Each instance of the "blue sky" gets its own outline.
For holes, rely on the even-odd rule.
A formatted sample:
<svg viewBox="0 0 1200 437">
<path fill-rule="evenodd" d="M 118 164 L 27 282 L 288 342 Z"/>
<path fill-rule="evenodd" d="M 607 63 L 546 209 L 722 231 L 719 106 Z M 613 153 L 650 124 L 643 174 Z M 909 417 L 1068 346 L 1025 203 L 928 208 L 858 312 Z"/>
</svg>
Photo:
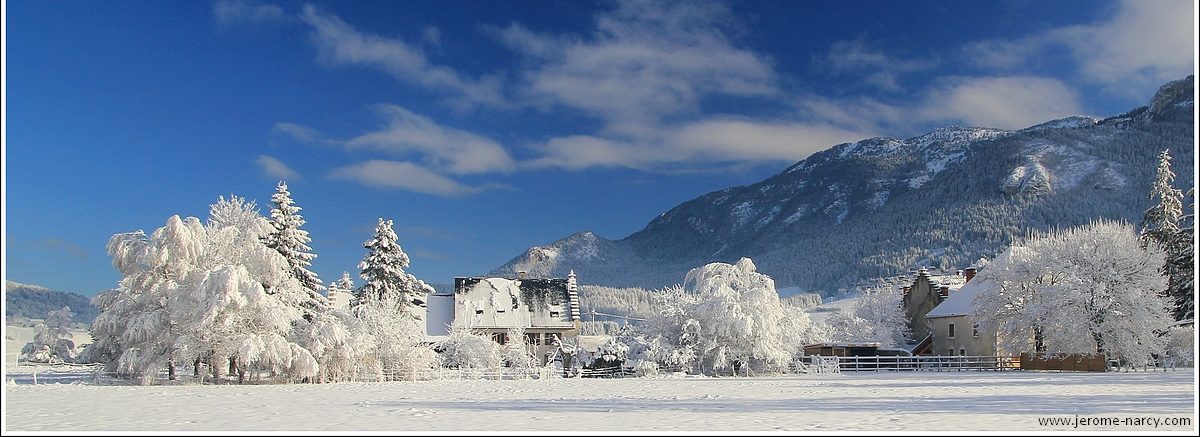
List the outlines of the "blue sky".
<svg viewBox="0 0 1200 437">
<path fill-rule="evenodd" d="M 432 283 L 488 272 L 524 250 L 586 229 L 613 240 L 627 236 L 672 206 L 710 191 L 759 181 L 818 150 L 876 135 L 909 137 L 949 123 L 1014 129 L 1069 115 L 1111 116 L 1145 103 L 1159 85 L 1195 71 L 1195 6 L 1189 1 L 1119 2 L 797 2 L 793 1 L 683 2 L 603 1 L 281 2 L 222 0 L 215 2 L 8 1 L 5 28 L 5 279 L 90 295 L 114 286 L 119 278 L 103 249 L 111 234 L 162 226 L 170 215 L 206 217 L 208 204 L 230 193 L 257 200 L 265 214 L 276 182 L 286 178 L 313 239 L 314 269 L 326 283 L 357 267 L 377 217 L 394 219 L 400 243 L 412 257 L 411 272 Z"/>
</svg>

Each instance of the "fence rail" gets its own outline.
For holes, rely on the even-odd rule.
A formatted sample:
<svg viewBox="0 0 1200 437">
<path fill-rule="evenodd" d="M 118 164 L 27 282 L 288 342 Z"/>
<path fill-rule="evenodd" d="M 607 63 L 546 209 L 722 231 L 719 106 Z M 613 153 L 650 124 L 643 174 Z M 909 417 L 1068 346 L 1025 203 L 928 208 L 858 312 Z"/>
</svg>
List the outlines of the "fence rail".
<svg viewBox="0 0 1200 437">
<path fill-rule="evenodd" d="M 837 369 L 841 372 L 888 371 L 1003 371 L 1020 369 L 1020 361 L 1018 357 L 996 356 L 864 356 L 830 357 L 814 356 L 824 360 L 833 359 L 836 363 Z"/>
</svg>

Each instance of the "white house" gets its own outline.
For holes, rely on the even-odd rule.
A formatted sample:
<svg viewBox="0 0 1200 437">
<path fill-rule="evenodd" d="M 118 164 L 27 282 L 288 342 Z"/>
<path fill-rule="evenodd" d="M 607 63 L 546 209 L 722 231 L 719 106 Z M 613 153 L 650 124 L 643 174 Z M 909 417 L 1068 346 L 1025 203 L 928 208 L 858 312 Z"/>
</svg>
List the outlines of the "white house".
<svg viewBox="0 0 1200 437">
<path fill-rule="evenodd" d="M 576 276 L 573 272 L 566 278 L 459 277 L 455 279 L 454 293 L 434 293 L 427 297 L 426 325 L 428 336 L 434 338 L 446 335 L 454 328 L 464 328 L 490 336 L 501 345 L 513 341 L 522 341 L 531 348 L 531 352 L 544 360 L 548 353 L 556 349 L 555 340 L 575 337 L 579 333 L 580 321 Z M 522 328 L 526 334 L 524 339 L 509 339 L 509 329 Z"/>
<path fill-rule="evenodd" d="M 984 278 L 968 282 L 930 311 L 924 316 L 931 328 L 932 344 L 932 353 L 938 355 L 996 356 L 1007 354 L 999 349 L 995 330 L 981 329 L 977 320 L 972 317 L 972 302 L 979 294 L 993 289 L 996 285 Z"/>
</svg>

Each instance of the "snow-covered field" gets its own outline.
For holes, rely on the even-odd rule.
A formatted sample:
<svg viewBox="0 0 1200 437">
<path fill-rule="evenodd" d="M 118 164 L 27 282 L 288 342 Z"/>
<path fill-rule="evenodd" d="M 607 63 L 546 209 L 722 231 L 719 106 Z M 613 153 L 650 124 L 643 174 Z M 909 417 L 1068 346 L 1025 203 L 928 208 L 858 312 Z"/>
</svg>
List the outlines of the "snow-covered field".
<svg viewBox="0 0 1200 437">
<path fill-rule="evenodd" d="M 846 295 L 842 295 L 835 298 L 826 298 L 826 301 L 820 305 L 806 311 L 811 320 L 815 323 L 825 323 L 829 316 L 837 312 L 846 311 L 851 311 L 853 307 L 860 299 L 862 295 L 858 293 L 854 293 Z"/>
<path fill-rule="evenodd" d="M 1085 431 L 1195 431 L 1195 371 L 1155 373 L 1035 373 L 1029 372 L 877 373 L 746 378 L 559 379 L 511 381 L 471 380 L 307 385 L 139 386 L 99 386 L 81 382 L 86 376 L 41 371 L 38 385 L 32 385 L 28 368 L 9 366 L 5 381 L 5 431 L 468 431 L 709 431 L 775 431 L 894 430 Z M 1044 426 L 1037 418 L 1076 418 L 1187 418 L 1187 426 Z"/>
</svg>

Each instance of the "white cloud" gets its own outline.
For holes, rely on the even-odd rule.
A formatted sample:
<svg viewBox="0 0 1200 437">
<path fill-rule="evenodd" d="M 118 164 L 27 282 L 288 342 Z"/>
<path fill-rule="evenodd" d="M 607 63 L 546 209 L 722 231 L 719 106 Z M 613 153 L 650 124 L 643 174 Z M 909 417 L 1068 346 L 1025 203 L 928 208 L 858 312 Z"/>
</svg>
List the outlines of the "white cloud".
<svg viewBox="0 0 1200 437">
<path fill-rule="evenodd" d="M 644 128 L 667 116 L 697 113 L 702 98 L 711 95 L 744 96 L 773 96 L 778 94 L 776 75 L 768 59 L 747 49 L 737 48 L 726 34 L 731 27 L 728 8 L 718 3 L 692 2 L 663 3 L 625 0 L 614 10 L 598 14 L 594 31 L 587 38 L 538 34 L 516 24 L 497 32 L 502 42 L 529 59 L 531 65 L 523 73 L 522 96 L 543 107 L 559 106 L 573 109 L 606 122 L 607 132 L 619 134 L 644 134 Z"/>
<path fill-rule="evenodd" d="M 224 27 L 241 24 L 252 24 L 283 21 L 286 17 L 284 11 L 280 6 L 272 4 L 261 4 L 247 0 L 219 0 L 214 4 L 213 12 L 218 25 Z"/>
<path fill-rule="evenodd" d="M 1060 30 L 1060 38 L 1069 47 L 1082 66 L 1086 78 L 1109 85 L 1131 80 L 1138 85 L 1156 87 L 1164 82 L 1180 78 L 1192 72 L 1195 67 L 1196 48 L 1193 39 L 1197 4 L 1192 0 L 1155 1 L 1125 0 L 1121 5 L 1116 15 L 1111 21 L 1092 26 L 1082 26 Z"/>
<path fill-rule="evenodd" d="M 289 137 L 297 141 L 308 143 L 329 143 L 331 141 L 318 131 L 310 127 L 300 125 L 286 122 L 275 123 L 272 129 L 273 133 Z"/>
<path fill-rule="evenodd" d="M 276 179 L 297 181 L 302 179 L 301 175 L 276 158 L 266 155 L 260 155 L 255 160 L 265 175 Z"/>
<path fill-rule="evenodd" d="M 411 163 L 382 160 L 372 160 L 338 168 L 331 172 L 331 177 L 338 179 L 351 180 L 365 185 L 389 189 L 398 189 L 442 196 L 461 196 L 475 193 L 490 187 L 471 187 Z"/>
<path fill-rule="evenodd" d="M 958 121 L 974 126 L 1008 129 L 1018 129 L 1049 120 L 1083 113 L 1075 93 L 1063 83 L 1054 79 L 1034 77 L 965 77 L 961 78 L 942 78 L 947 83 L 930 91 L 926 96 L 922 106 L 912 111 L 916 116 L 929 121 Z"/>
<path fill-rule="evenodd" d="M 1099 23 L 1058 28 L 1027 37 L 1009 40 L 987 40 L 969 44 L 963 49 L 967 60 L 979 66 L 988 68 L 1017 69 L 1036 67 L 1042 57 L 1055 56 L 1055 49 L 1065 49 L 1078 66 L 1080 76 L 1087 81 L 1103 85 L 1110 92 L 1136 99 L 1145 99 L 1164 82 L 1184 77 L 1195 70 L 1194 19 L 1196 15 L 1194 0 L 1137 1 L 1127 0 L 1120 3 L 1110 18 Z"/>
<path fill-rule="evenodd" d="M 486 76 L 477 80 L 462 77 L 458 72 L 449 67 L 432 63 L 422 49 L 397 38 L 389 38 L 360 32 L 337 16 L 320 12 L 317 8 L 306 4 L 300 17 L 313 30 L 312 39 L 317 45 L 322 61 L 332 64 L 357 65 L 381 69 L 400 81 L 434 89 L 457 93 L 457 106 L 464 107 L 479 104 L 503 105 L 498 77 Z"/>
<path fill-rule="evenodd" d="M 379 105 L 379 111 L 387 121 L 386 126 L 379 130 L 363 134 L 343 142 L 350 148 L 366 148 L 400 155 L 419 154 L 432 166 L 456 174 L 467 174 L 512 171 L 515 166 L 513 159 L 501 145 L 491 139 L 465 131 L 440 125 L 432 120 L 395 105 Z"/>
<path fill-rule="evenodd" d="M 833 43 L 827 53 L 813 60 L 819 67 L 839 75 L 849 75 L 862 76 L 864 83 L 885 91 L 899 91 L 903 88 L 900 84 L 900 78 L 903 74 L 932 69 L 938 65 L 937 59 L 905 59 L 886 54 L 882 51 L 869 46 L 866 42 L 861 40 L 844 40 Z"/>
<path fill-rule="evenodd" d="M 378 129 L 344 140 L 332 139 L 312 128 L 291 123 L 277 123 L 273 129 L 276 133 L 290 137 L 300 142 L 341 146 L 351 150 L 368 150 L 411 159 L 419 159 L 427 166 L 442 172 L 457 174 L 475 174 L 513 171 L 516 166 L 515 161 L 504 147 L 492 139 L 466 131 L 442 125 L 428 118 L 398 106 L 383 104 L 376 109 L 385 121 L 385 125 Z"/>
<path fill-rule="evenodd" d="M 576 135 L 554 138 L 537 147 L 543 154 L 540 158 L 526 162 L 528 166 L 535 168 L 548 166 L 575 169 L 594 167 L 624 167 L 647 170 L 670 166 L 733 163 L 778 162 L 795 162 L 837 143 L 857 140 L 870 135 L 862 132 L 843 129 L 820 123 L 788 122 L 767 122 L 748 119 L 710 118 L 670 127 L 663 126 L 662 135 L 656 138 L 626 141 L 587 135 Z"/>
</svg>

